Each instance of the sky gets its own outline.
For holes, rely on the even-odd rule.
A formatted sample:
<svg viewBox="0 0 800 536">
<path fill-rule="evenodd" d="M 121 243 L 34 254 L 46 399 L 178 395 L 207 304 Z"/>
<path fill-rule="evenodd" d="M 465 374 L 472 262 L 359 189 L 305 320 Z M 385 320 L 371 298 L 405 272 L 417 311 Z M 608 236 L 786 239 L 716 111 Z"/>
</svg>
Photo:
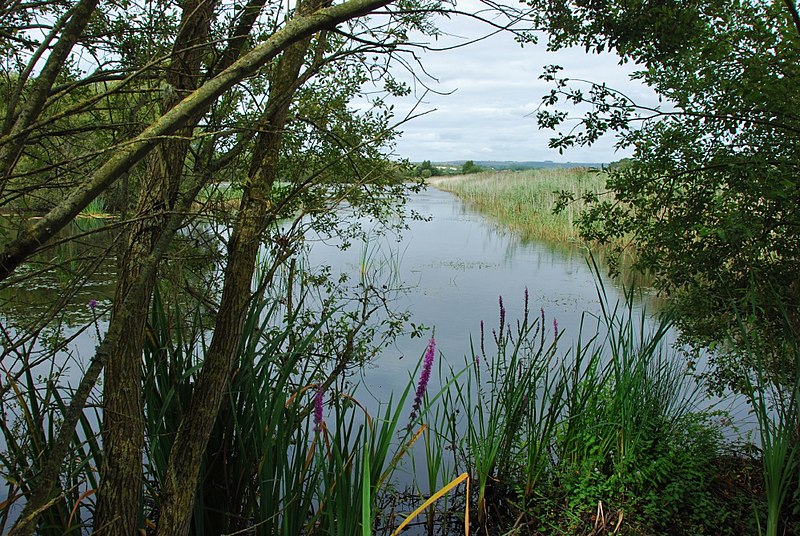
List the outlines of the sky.
<svg viewBox="0 0 800 536">
<path fill-rule="evenodd" d="M 423 97 L 415 112 L 430 112 L 403 125 L 403 133 L 396 145 L 395 154 L 413 161 L 490 160 L 578 162 L 610 162 L 631 155 L 627 152 L 615 151 L 613 136 L 607 136 L 591 147 L 578 147 L 566 150 L 563 155 L 547 146 L 553 131 L 538 131 L 534 114 L 543 96 L 551 90 L 550 84 L 538 79 L 545 65 L 554 64 L 564 66 L 564 76 L 604 82 L 643 102 L 652 103 L 656 99 L 650 90 L 628 77 L 636 66 L 619 64 L 619 59 L 613 54 L 588 54 L 581 48 L 548 53 L 543 43 L 521 47 L 509 33 L 503 33 L 461 48 L 419 54 L 427 72 L 437 79 L 424 78 L 425 84 L 443 95 L 425 91 L 408 73 L 399 68 L 394 71 L 396 76 L 414 88 L 413 95 L 394 101 L 396 117 L 404 117 L 417 103 L 417 99 Z M 439 27 L 448 34 L 435 41 L 425 38 L 432 46 L 441 47 L 465 42 L 488 33 L 487 25 L 465 17 L 448 19 L 439 18 Z M 459 0 L 459 10 L 471 2 Z"/>
</svg>

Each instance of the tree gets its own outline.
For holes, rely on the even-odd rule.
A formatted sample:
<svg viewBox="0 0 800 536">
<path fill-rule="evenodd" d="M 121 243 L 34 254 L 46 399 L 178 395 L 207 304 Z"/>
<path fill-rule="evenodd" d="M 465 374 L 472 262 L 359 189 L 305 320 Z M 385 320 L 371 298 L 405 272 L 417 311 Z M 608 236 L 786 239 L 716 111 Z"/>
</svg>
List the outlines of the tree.
<svg viewBox="0 0 800 536">
<path fill-rule="evenodd" d="M 285 262 L 292 274 L 304 224 L 347 238 L 356 232 L 336 210 L 339 205 L 382 221 L 395 220 L 407 186 L 384 152 L 395 134 L 391 109 L 380 96 L 404 94 L 409 90 L 392 78 L 387 65 L 410 47 L 409 31 L 435 32 L 426 17 L 440 8 L 439 2 L 375 0 L 298 0 L 294 6 L 257 0 L 241 4 L 219 1 L 97 3 L 90 0 L 9 5 L 0 12 L 0 31 L 7 40 L 0 84 L 5 121 L 0 132 L 0 207 L 17 215 L 13 228 L 0 230 L 0 289 L 14 290 L 41 271 L 60 270 L 66 287 L 47 312 L 23 326 L 2 326 L 3 356 L 17 359 L 0 394 L 7 398 L 19 378 L 32 379 L 34 364 L 52 359 L 56 350 L 43 349 L 41 360 L 31 360 L 27 345 L 35 345 L 65 302 L 85 291 L 88 275 L 114 258 L 120 266 L 107 330 L 69 401 L 63 399 L 55 376 L 46 378 L 42 397 L 31 382 L 25 394 L 32 407 L 47 408 L 17 430 L 3 422 L 7 440 L 21 432 L 32 450 L 25 450 L 14 477 L 20 491 L 4 507 L 24 496 L 25 508 L 11 531 L 19 535 L 69 524 L 73 508 L 96 491 L 95 532 L 126 535 L 141 530 L 145 502 L 158 513 L 158 534 L 186 534 L 190 526 L 203 456 L 231 380 L 247 312 Z M 175 277 L 167 282 L 177 305 L 189 302 L 208 313 L 198 322 L 214 331 L 201 366 L 194 367 L 188 393 L 174 417 L 179 427 L 153 438 L 142 424 L 144 403 L 143 354 L 153 335 L 149 317 L 159 280 Z M 185 261 L 178 247 L 198 238 L 190 231 L 204 200 L 199 194 L 224 179 L 242 197 L 231 223 L 231 236 L 215 236 L 209 249 L 224 251 L 223 282 L 174 274 Z M 80 421 L 84 434 L 94 433 L 84 414 L 100 374 L 104 374 L 102 406 L 102 444 L 94 460 L 101 460 L 99 486 L 84 490 L 62 476 L 70 448 L 84 448 L 75 427 Z M 102 198 L 118 218 L 96 230 L 108 234 L 100 255 L 74 269 L 51 253 L 82 238 L 58 235 L 90 204 Z M 348 317 L 352 324 L 334 331 L 342 334 L 341 348 L 323 385 L 333 382 L 366 343 L 356 340 L 374 310 L 368 302 L 376 291 L 365 284 L 358 314 Z M 168 459 L 143 487 L 143 460 L 148 441 L 172 442 Z M 371 110 L 358 112 L 348 103 L 357 96 L 371 99 Z M 256 269 L 263 269 L 258 293 L 251 289 Z M 45 423 L 59 429 L 52 439 L 41 433 Z M 270 265 L 255 265 L 261 251 L 272 260 Z M 287 230 L 276 223 L 287 216 L 296 218 Z M 370 83 L 381 88 L 375 93 L 361 90 Z M 240 530 L 246 529 L 249 519 L 239 519 Z"/>
<path fill-rule="evenodd" d="M 429 160 L 425 160 L 415 168 L 415 175 L 424 178 L 431 178 L 429 177 L 440 175 L 440 171 L 437 167 L 433 166 Z"/>
<path fill-rule="evenodd" d="M 483 171 L 482 167 L 475 165 L 474 161 L 468 159 L 462 166 L 461 174 L 465 174 L 478 173 Z"/>
<path fill-rule="evenodd" d="M 121 178 L 138 177 L 138 197 L 130 208 L 122 239 L 120 277 L 109 329 L 72 399 L 57 440 L 47 451 L 43 466 L 26 484 L 27 505 L 14 530 L 29 534 L 57 488 L 58 474 L 90 392 L 105 366 L 104 458 L 94 530 L 122 534 L 135 532 L 141 514 L 142 412 L 141 358 L 147 314 L 160 263 L 181 227 L 200 188 L 247 149 L 252 156 L 242 187 L 243 199 L 228 250 L 228 262 L 215 335 L 199 379 L 200 389 L 182 423 L 163 490 L 159 534 L 186 534 L 199 470 L 198 453 L 202 453 L 231 373 L 232 356 L 240 344 L 242 323 L 252 295 L 250 287 L 257 252 L 271 223 L 302 193 L 307 202 L 324 169 L 345 157 L 361 176 L 338 176 L 347 185 L 333 199 L 354 202 L 360 197 L 380 203 L 383 188 L 396 192 L 401 185 L 385 175 L 369 175 L 358 169 L 369 160 L 371 171 L 383 169 L 362 145 L 380 144 L 391 138 L 388 113 L 359 125 L 350 139 L 339 139 L 337 149 L 301 173 L 282 169 L 291 187 L 278 198 L 272 198 L 282 159 L 282 144 L 296 92 L 326 65 L 353 57 L 349 70 L 371 69 L 363 53 L 397 49 L 398 28 L 407 25 L 402 15 L 391 15 L 380 28 L 353 21 L 346 32 L 335 27 L 389 3 L 385 0 L 355 0 L 334 6 L 302 1 L 289 16 L 271 16 L 266 2 L 255 0 L 237 9 L 219 39 L 212 39 L 216 27 L 214 2 L 186 2 L 173 18 L 175 24 L 149 26 L 178 36 L 170 43 L 161 33 L 123 41 L 107 60 L 119 66 L 84 76 L 69 69 L 66 57 L 74 45 L 96 52 L 105 44 L 86 28 L 94 6 L 81 3 L 53 25 L 50 39 L 64 31 L 47 58 L 64 84 L 57 88 L 49 66 L 30 85 L 31 98 L 6 101 L 7 126 L 0 144 L 3 162 L 0 205 L 8 206 L 52 188 L 64 171 L 71 180 L 57 183 L 67 195 L 54 198 L 38 225 L 24 214 L 18 232 L 4 239 L 1 276 L 7 286 L 22 284 L 27 274 L 18 271 L 91 201 L 104 193 Z M 39 157 L 31 150 L 44 139 L 61 148 L 72 147 L 71 128 L 53 129 L 77 118 L 103 119 L 85 124 L 97 144 L 99 133 L 111 131 L 121 144 L 53 163 L 49 153 Z M 147 105 L 150 117 L 139 132 L 124 128 L 126 111 L 108 105 L 123 92 L 151 95 L 159 89 Z M 8 73 L 18 94 L 28 91 L 26 79 L 49 46 L 46 39 L 39 54 L 27 55 L 23 48 Z M 237 114 L 244 120 L 228 131 L 220 125 L 227 111 L 244 105 L 239 87 L 268 98 L 257 114 Z M 119 28 L 112 7 L 100 12 L 94 27 Z M 129 18 L 158 16 L 149 7 L 127 6 Z M 317 193 L 316 202 L 328 212 L 333 200 Z M 96 85 L 122 77 L 118 85 L 101 89 Z M 369 40 L 351 37 L 361 31 L 369 33 Z M 323 101 L 321 105 L 342 108 L 341 103 Z M 276 247 L 290 253 L 292 248 L 280 243 Z M 27 61 L 22 73 L 14 69 Z M 93 88 L 83 95 L 76 89 Z"/>
<path fill-rule="evenodd" d="M 756 302 L 761 310 L 750 325 L 776 342 L 796 339 L 800 333 L 800 288 L 796 275 L 800 269 L 800 205 L 800 94 L 795 90 L 800 73 L 800 19 L 794 2 L 719 2 L 714 0 L 686 2 L 561 2 L 531 1 L 551 34 L 551 48 L 580 44 L 590 51 L 612 50 L 641 67 L 634 76 L 652 88 L 664 99 L 661 108 L 644 107 L 604 84 L 570 80 L 552 66 L 543 76 L 556 86 L 545 98 L 537 118 L 541 126 L 557 129 L 569 119 L 560 106 L 563 101 L 589 109 L 576 125 L 553 139 L 550 146 L 563 150 L 574 145 L 589 145 L 605 132 L 617 132 L 619 148 L 634 148 L 633 161 L 609 171 L 608 197 L 588 199 L 594 205 L 580 221 L 584 237 L 602 242 L 629 241 L 635 248 L 638 266 L 653 272 L 659 289 L 670 296 L 684 338 L 703 348 L 724 343 Z M 729 367 L 722 366 L 718 380 L 733 383 Z"/>
</svg>

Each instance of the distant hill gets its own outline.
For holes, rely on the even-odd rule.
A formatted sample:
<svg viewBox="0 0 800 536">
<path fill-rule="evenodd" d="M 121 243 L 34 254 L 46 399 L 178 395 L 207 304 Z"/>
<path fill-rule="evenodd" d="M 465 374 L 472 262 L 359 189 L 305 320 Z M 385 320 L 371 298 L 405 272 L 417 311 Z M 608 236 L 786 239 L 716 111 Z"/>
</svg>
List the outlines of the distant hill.
<svg viewBox="0 0 800 536">
<path fill-rule="evenodd" d="M 527 161 L 523 162 L 511 161 L 476 161 L 473 162 L 480 167 L 498 170 L 520 170 L 544 168 L 563 168 L 586 167 L 592 167 L 596 168 L 607 167 L 608 163 L 578 163 L 568 162 L 564 163 L 549 161 Z M 456 160 L 458 161 L 434 162 L 432 163 L 437 166 L 447 166 L 460 167 L 464 164 L 465 160 Z"/>
</svg>

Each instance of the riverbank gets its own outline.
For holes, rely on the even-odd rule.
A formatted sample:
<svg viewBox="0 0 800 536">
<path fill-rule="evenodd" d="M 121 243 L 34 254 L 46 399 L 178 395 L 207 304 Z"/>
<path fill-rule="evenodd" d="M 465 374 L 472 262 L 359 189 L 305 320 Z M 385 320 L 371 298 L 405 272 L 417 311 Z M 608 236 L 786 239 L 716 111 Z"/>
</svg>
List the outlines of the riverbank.
<svg viewBox="0 0 800 536">
<path fill-rule="evenodd" d="M 430 178 L 426 182 L 435 188 L 452 193 L 494 220 L 517 233 L 526 241 L 540 240 L 551 243 L 574 244 L 579 242 L 577 220 L 585 208 L 582 198 L 585 193 L 601 195 L 605 187 L 606 173 L 590 168 L 572 168 L 568 169 L 540 169 L 521 171 L 484 172 L 473 174 Z M 552 212 L 562 190 L 571 193 L 576 200 L 557 215 Z"/>
</svg>

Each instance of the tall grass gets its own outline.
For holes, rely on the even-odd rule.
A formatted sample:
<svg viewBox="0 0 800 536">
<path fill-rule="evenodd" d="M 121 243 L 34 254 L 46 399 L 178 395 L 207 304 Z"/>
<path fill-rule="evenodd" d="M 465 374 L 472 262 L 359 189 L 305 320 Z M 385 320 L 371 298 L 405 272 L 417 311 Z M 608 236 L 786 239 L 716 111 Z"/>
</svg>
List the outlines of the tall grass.
<svg viewBox="0 0 800 536">
<path fill-rule="evenodd" d="M 222 534 L 243 531 L 254 534 L 353 534 L 369 530 L 377 514 L 374 499 L 392 483 L 392 474 L 408 448 L 405 444 L 410 431 L 404 432 L 399 425 L 411 382 L 397 400 L 391 395 L 373 415 L 341 387 L 338 377 L 347 363 L 319 359 L 322 330 L 338 310 L 328 310 L 311 323 L 305 323 L 302 298 L 295 301 L 292 309 L 285 309 L 289 300 L 267 294 L 254 301 L 247 318 L 235 373 L 206 450 L 193 518 L 193 534 Z M 188 331 L 179 314 L 173 320 L 168 317 L 159 299 L 155 299 L 151 324 L 154 328 L 146 353 L 145 416 L 147 439 L 148 521 L 157 525 L 160 490 L 170 449 L 182 414 L 188 403 L 205 349 L 204 332 Z M 321 421 L 323 404 L 328 407 L 329 417 Z M 339 344 L 352 344 L 352 337 L 343 337 Z"/>
<path fill-rule="evenodd" d="M 0 456 L 0 473 L 6 485 L 6 498 L 0 505 L 0 532 L 5 533 L 11 527 L 24 504 L 34 492 L 33 485 L 57 436 L 59 425 L 66 413 L 70 395 L 60 382 L 65 370 L 51 367 L 47 374 L 41 375 L 33 372 L 42 369 L 25 362 L 17 375 L 3 369 L 4 383 L 0 429 L 3 435 Z M 96 468 L 100 465 L 102 452 L 97 429 L 100 418 L 96 408 L 87 408 L 79 421 L 79 428 L 73 436 L 68 459 L 64 460 L 59 481 L 38 522 L 37 535 L 81 534 L 91 521 L 91 512 L 87 509 L 98 483 Z"/>
<path fill-rule="evenodd" d="M 599 194 L 605 190 L 605 174 L 592 169 L 575 168 L 571 169 L 541 169 L 518 172 L 509 171 L 480 173 L 453 177 L 437 177 L 428 180 L 429 184 L 452 193 L 517 233 L 525 240 L 538 240 L 554 243 L 571 243 L 579 239 L 576 222 L 584 207 L 583 196 L 586 192 Z M 564 190 L 572 192 L 577 201 L 567 207 L 565 211 L 557 215 L 552 213 L 559 196 L 558 192 Z"/>
<path fill-rule="evenodd" d="M 767 507 L 766 525 L 762 532 L 769 536 L 778 536 L 782 522 L 785 534 L 790 530 L 785 519 L 787 500 L 794 499 L 793 509 L 796 514 L 800 507 L 796 501 L 800 496 L 800 347 L 795 337 L 776 337 L 769 340 L 757 329 L 751 329 L 751 320 L 760 314 L 758 304 L 754 303 L 750 312 L 753 318 L 738 316 L 739 331 L 736 335 L 737 343 L 744 346 L 746 356 L 751 360 L 750 367 L 742 367 L 742 385 L 758 424 L 762 467 Z M 778 302 L 783 314 L 775 327 L 783 330 L 787 334 L 794 334 L 794 329 L 789 312 Z"/>
<path fill-rule="evenodd" d="M 707 415 L 696 411 L 701 388 L 686 376 L 683 360 L 665 341 L 670 325 L 668 320 L 652 323 L 634 310 L 630 301 L 610 305 L 601 284 L 602 314 L 596 320 L 586 316 L 580 339 L 572 347 L 560 348 L 557 323 L 548 320 L 543 313 L 531 315 L 525 298 L 523 319 L 510 323 L 501 299 L 499 321 L 494 328 L 483 328 L 466 361 L 462 380 L 452 383 L 442 398 L 444 414 L 456 418 L 455 450 L 460 454 L 452 476 L 460 471 L 460 463 L 470 474 L 476 493 L 476 522 L 487 530 L 501 526 L 523 533 L 571 534 L 625 529 L 647 534 L 689 534 L 717 529 L 727 510 L 713 493 L 714 461 L 722 450 L 722 436 Z M 444 431 L 449 423 L 439 422 L 435 425 Z M 734 525 L 728 533 L 733 534 L 742 527 Z"/>
<path fill-rule="evenodd" d="M 109 216 L 105 201 L 100 197 L 96 197 L 83 209 L 79 212 L 79 217 L 98 218 L 104 218 Z"/>
<path fill-rule="evenodd" d="M 549 374 L 556 347 L 555 340 L 545 343 L 544 328 L 539 317 L 531 318 L 526 291 L 523 319 L 513 327 L 506 322 L 506 309 L 500 297 L 500 324 L 489 337 L 482 329 L 479 344 L 479 350 L 472 353 L 466 364 L 467 375 L 464 381 L 454 384 L 452 395 L 445 399 L 449 412 L 463 414 L 466 421 L 461 450 L 477 491 L 477 514 L 479 524 L 486 525 L 489 515 L 489 503 L 496 503 L 507 490 L 503 488 L 517 482 L 522 475 L 525 489 L 532 491 L 545 468 L 546 452 L 554 432 L 556 419 L 559 414 L 560 384 Z M 488 343 L 491 352 L 485 352 Z"/>
</svg>

